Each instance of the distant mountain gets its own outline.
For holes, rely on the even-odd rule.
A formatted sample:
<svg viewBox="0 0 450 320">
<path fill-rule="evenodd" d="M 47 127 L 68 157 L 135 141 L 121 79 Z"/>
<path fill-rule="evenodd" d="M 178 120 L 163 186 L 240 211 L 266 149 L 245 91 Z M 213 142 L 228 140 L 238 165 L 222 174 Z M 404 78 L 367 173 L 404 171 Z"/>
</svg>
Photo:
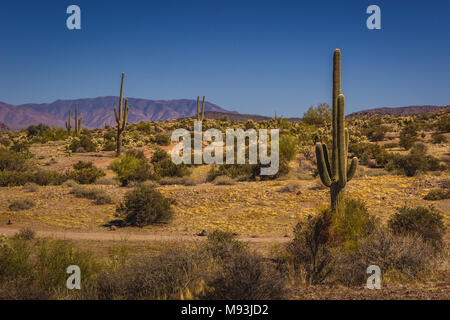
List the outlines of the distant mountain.
<svg viewBox="0 0 450 320">
<path fill-rule="evenodd" d="M 348 115 L 348 117 L 358 117 L 374 115 L 400 115 L 405 116 L 409 115 L 425 113 L 429 112 L 438 111 L 442 109 L 447 107 L 445 106 L 423 105 L 425 106 L 411 106 L 386 108 L 377 108 L 359 111 Z"/>
<path fill-rule="evenodd" d="M 68 109 L 72 110 L 72 118 L 73 118 L 75 106 L 77 103 L 79 115 L 82 119 L 82 126 L 90 128 L 99 128 L 105 125 L 115 125 L 115 121 L 113 111 L 113 107 L 117 107 L 120 97 L 108 96 L 104 97 L 72 100 L 58 100 L 54 102 L 46 104 L 26 104 L 16 106 L 0 102 L 0 122 L 2 122 L 14 130 L 24 128 L 30 125 L 42 123 L 64 128 L 68 115 Z M 142 121 L 160 121 L 193 116 L 196 115 L 197 101 L 188 99 L 166 100 L 150 100 L 144 99 L 128 98 L 129 110 L 128 123 L 138 123 Z M 205 111 L 215 111 L 234 114 L 235 112 L 226 110 L 216 105 L 206 101 L 205 104 Z"/>
</svg>

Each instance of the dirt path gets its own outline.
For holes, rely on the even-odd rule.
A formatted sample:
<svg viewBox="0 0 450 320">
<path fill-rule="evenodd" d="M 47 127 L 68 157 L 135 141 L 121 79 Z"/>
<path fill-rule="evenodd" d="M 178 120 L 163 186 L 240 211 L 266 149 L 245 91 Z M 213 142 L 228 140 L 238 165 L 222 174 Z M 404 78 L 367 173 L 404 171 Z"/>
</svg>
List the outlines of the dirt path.
<svg viewBox="0 0 450 320">
<path fill-rule="evenodd" d="M 77 240 L 108 241 L 117 241 L 121 240 L 134 241 L 157 241 L 166 242 L 201 241 L 207 238 L 201 236 L 181 234 L 172 234 L 168 235 L 160 234 L 139 234 L 125 231 L 115 230 L 117 231 L 94 232 L 59 231 L 47 231 L 40 230 L 36 231 L 36 237 L 52 237 L 60 239 Z M 262 243 L 284 243 L 290 241 L 289 237 L 270 237 L 238 237 L 238 239 L 245 242 Z M 4 234 L 8 236 L 14 236 L 19 230 L 18 228 L 10 227 L 0 227 L 0 234 Z"/>
</svg>

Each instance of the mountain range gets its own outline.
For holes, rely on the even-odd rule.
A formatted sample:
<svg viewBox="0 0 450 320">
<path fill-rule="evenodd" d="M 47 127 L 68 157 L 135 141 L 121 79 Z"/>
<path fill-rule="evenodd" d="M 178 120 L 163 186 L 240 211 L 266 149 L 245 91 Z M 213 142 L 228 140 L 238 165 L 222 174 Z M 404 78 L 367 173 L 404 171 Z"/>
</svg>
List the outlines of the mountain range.
<svg viewBox="0 0 450 320">
<path fill-rule="evenodd" d="M 71 110 L 72 120 L 74 117 L 75 105 L 78 105 L 79 115 L 82 119 L 82 126 L 89 128 L 102 128 L 106 125 L 115 125 L 113 108 L 118 106 L 119 97 L 111 96 L 70 100 L 58 100 L 51 103 L 14 105 L 0 102 L 0 131 L 17 130 L 41 123 L 64 128 L 68 117 L 68 111 Z M 155 100 L 128 98 L 129 108 L 128 123 L 138 123 L 142 121 L 161 121 L 195 116 L 197 107 L 197 101 L 193 99 Z M 350 114 L 349 117 L 358 117 L 370 115 L 382 114 L 408 115 L 436 111 L 443 107 L 427 105 L 428 106 L 413 106 L 389 108 L 379 108 L 364 110 Z M 227 110 L 207 101 L 205 105 L 206 117 L 213 119 L 225 118 L 236 121 L 246 121 L 250 119 L 258 122 L 272 118 L 267 116 L 244 114 Z M 298 122 L 302 118 L 287 118 L 293 122 Z"/>
<path fill-rule="evenodd" d="M 102 128 L 106 125 L 115 125 L 113 108 L 117 107 L 120 97 L 108 96 L 104 97 L 72 100 L 58 100 L 51 103 L 37 104 L 10 105 L 6 103 L 0 102 L 0 121 L 13 130 L 17 130 L 41 123 L 64 128 L 68 117 L 68 112 L 70 109 L 73 120 L 75 109 L 75 105 L 78 105 L 78 111 L 79 115 L 82 119 L 82 126 L 89 128 Z M 192 116 L 196 114 L 197 105 L 197 101 L 192 99 L 160 100 L 150 100 L 144 99 L 128 98 L 129 111 L 128 118 L 128 123 L 138 123 L 142 121 L 161 121 Z M 226 113 L 235 113 L 235 112 L 224 109 L 212 103 L 205 101 L 205 111 L 214 111 Z"/>
</svg>

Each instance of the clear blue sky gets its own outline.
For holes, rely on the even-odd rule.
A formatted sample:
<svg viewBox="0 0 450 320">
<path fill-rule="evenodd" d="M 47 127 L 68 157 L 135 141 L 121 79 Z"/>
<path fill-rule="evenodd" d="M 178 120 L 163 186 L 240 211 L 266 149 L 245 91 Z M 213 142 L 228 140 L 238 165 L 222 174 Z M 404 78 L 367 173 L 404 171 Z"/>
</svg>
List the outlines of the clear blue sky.
<svg viewBox="0 0 450 320">
<path fill-rule="evenodd" d="M 114 1 L 98 0 L 44 1 L 0 0 L 0 101 L 15 104 L 35 102 L 51 102 L 57 99 L 84 98 L 118 94 L 121 71 L 126 73 L 125 91 L 128 97 L 159 99 L 194 98 L 198 95 L 206 95 L 208 101 L 239 112 L 269 115 L 300 116 L 311 105 L 331 101 L 331 75 L 332 53 L 337 46 L 342 50 L 342 85 L 347 104 L 346 112 L 375 107 L 433 104 L 442 105 L 450 103 L 450 1 L 440 1 L 348 1 L 294 1 L 212 0 L 206 1 L 170 0 Z M 66 28 L 66 7 L 71 4 L 80 5 L 82 14 L 82 30 L 72 32 Z M 372 3 L 381 6 L 381 30 L 367 30 L 365 9 Z"/>
</svg>

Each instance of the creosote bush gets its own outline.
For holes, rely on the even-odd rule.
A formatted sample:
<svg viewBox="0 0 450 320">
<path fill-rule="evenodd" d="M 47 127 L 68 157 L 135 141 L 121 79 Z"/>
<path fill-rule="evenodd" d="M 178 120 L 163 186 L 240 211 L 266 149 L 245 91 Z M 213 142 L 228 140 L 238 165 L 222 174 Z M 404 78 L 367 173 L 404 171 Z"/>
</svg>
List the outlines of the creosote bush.
<svg viewBox="0 0 450 320">
<path fill-rule="evenodd" d="M 388 222 L 389 227 L 394 234 L 403 235 L 418 235 L 425 241 L 431 243 L 436 248 L 441 248 L 443 245 L 443 237 L 445 234 L 445 227 L 442 213 L 433 207 L 428 208 L 424 207 L 417 207 L 413 208 L 404 206 L 406 207 L 399 208 L 397 212 L 392 216 Z"/>
<path fill-rule="evenodd" d="M 159 223 L 164 223 L 169 221 L 173 214 L 173 211 L 171 207 L 173 200 L 165 197 L 157 190 L 155 188 L 144 185 L 139 185 L 139 186 L 125 194 L 124 201 L 117 207 L 116 212 L 117 216 L 123 219 L 124 225 L 128 225 L 142 227 L 150 224 Z"/>
<path fill-rule="evenodd" d="M 8 208 L 12 211 L 17 211 L 30 209 L 36 206 L 36 205 L 34 201 L 30 199 L 22 199 L 20 200 L 16 200 L 11 203 Z"/>
<path fill-rule="evenodd" d="M 123 187 L 134 181 L 139 182 L 155 178 L 152 172 L 152 167 L 145 157 L 142 151 L 130 150 L 122 155 L 120 159 L 116 159 L 111 163 L 110 168 L 118 175 L 118 179 Z"/>
<path fill-rule="evenodd" d="M 79 161 L 73 165 L 74 170 L 67 173 L 67 178 L 74 180 L 81 184 L 89 184 L 94 183 L 97 179 L 106 175 L 103 170 L 94 166 L 92 162 Z"/>
</svg>

